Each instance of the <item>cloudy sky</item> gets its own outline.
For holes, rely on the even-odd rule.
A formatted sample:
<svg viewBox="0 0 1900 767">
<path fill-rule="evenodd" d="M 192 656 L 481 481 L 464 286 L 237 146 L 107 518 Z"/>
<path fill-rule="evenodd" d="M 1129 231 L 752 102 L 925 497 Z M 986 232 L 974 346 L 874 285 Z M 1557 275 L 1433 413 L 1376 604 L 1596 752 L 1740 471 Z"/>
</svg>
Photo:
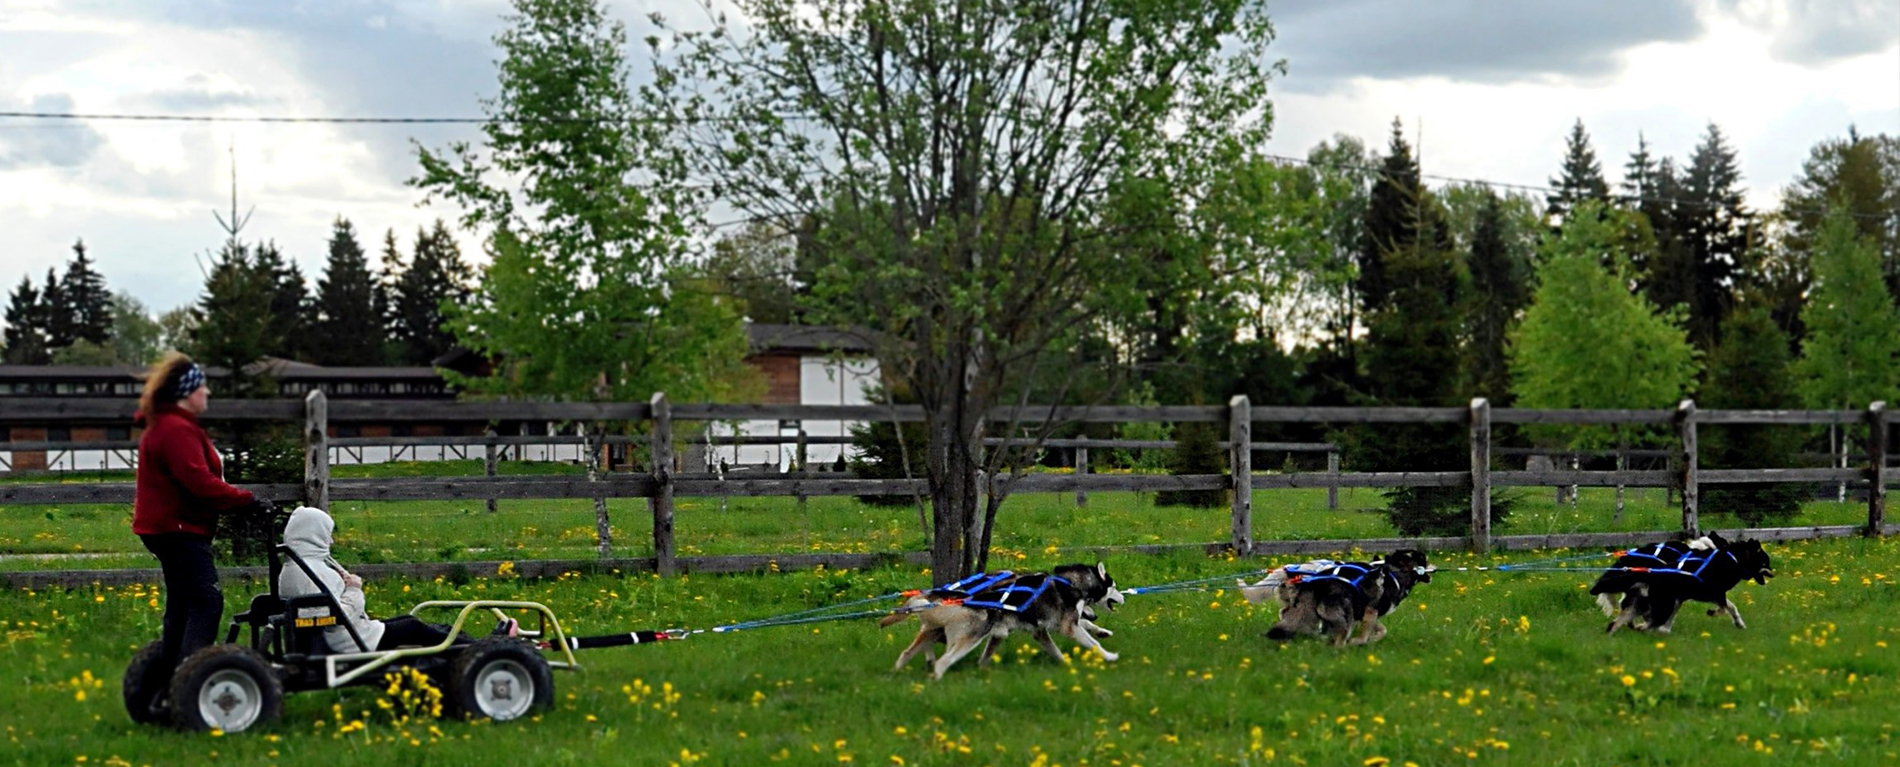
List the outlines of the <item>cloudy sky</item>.
<svg viewBox="0 0 1900 767">
<path fill-rule="evenodd" d="M 1394 116 L 1421 133 L 1425 171 L 1440 175 L 1542 185 L 1557 169 L 1566 132 L 1581 117 L 1613 181 L 1640 133 L 1660 155 L 1685 158 L 1711 121 L 1738 147 L 1752 205 L 1770 205 L 1813 144 L 1858 124 L 1863 133 L 1900 133 L 1900 2 L 1872 0 L 1277 0 L 1269 5 L 1290 70 L 1276 92 L 1275 153 L 1297 155 L 1335 133 L 1353 134 L 1381 147 Z M 474 127 L 61 122 L 0 117 L 0 285 L 64 262 L 75 239 L 83 237 L 109 280 L 159 311 L 194 299 L 203 254 L 223 238 L 211 211 L 229 209 L 233 152 L 241 206 L 256 208 L 246 238 L 275 240 L 315 278 L 332 219 L 345 215 L 372 241 L 391 228 L 408 244 L 418 227 L 457 211 L 417 205 L 421 196 L 403 183 L 415 171 L 413 141 L 432 147 L 477 136 Z M 491 42 L 508 3 L 498 0 L 0 0 L 0 111 L 275 116 L 477 116 L 477 98 L 494 92 Z M 648 12 L 694 13 L 692 0 L 618 0 L 612 8 L 639 35 Z"/>
</svg>

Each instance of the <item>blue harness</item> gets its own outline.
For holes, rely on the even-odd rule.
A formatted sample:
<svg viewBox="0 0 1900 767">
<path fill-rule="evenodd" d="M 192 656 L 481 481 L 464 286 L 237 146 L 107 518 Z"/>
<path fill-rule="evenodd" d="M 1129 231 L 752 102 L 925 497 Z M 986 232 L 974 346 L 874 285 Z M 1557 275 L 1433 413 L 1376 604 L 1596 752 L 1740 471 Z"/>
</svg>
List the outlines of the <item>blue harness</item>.
<svg viewBox="0 0 1900 767">
<path fill-rule="evenodd" d="M 1002 571 L 994 574 L 977 573 L 956 582 L 937 589 L 933 593 L 948 592 L 967 595 L 962 602 L 963 606 L 1002 610 L 1015 613 L 1023 611 L 1031 605 L 1055 582 L 1071 585 L 1066 579 L 1052 575 L 1044 576 L 1034 585 L 1026 585 L 1015 581 L 1015 574 L 1010 571 Z"/>
<path fill-rule="evenodd" d="M 1357 563 L 1341 563 L 1318 568 L 1308 568 L 1302 564 L 1289 565 L 1285 568 L 1288 574 L 1299 581 L 1311 581 L 1334 580 L 1342 581 L 1357 590 L 1363 591 L 1362 583 L 1365 578 L 1373 574 L 1375 569 L 1370 566 Z"/>
<path fill-rule="evenodd" d="M 1701 582 L 1703 572 L 1720 556 L 1725 556 L 1739 565 L 1739 560 L 1728 550 L 1700 551 L 1686 548 L 1679 550 L 1666 543 L 1656 543 L 1637 549 L 1627 550 L 1626 556 L 1638 557 L 1656 562 L 1658 566 L 1643 568 L 1646 572 L 1686 575 Z"/>
</svg>

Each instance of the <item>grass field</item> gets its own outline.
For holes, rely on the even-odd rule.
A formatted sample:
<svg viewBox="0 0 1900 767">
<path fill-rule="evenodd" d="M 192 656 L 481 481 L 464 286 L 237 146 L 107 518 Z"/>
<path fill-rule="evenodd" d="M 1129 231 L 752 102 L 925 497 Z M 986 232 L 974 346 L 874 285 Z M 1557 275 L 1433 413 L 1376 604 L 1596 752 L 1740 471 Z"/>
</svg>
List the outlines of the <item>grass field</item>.
<svg viewBox="0 0 1900 767">
<path fill-rule="evenodd" d="M 1894 623 L 1900 542 L 1846 539 L 1769 546 L 1781 577 L 1734 592 L 1749 629 L 1687 609 L 1674 635 L 1600 634 L 1604 621 L 1584 592 L 1590 573 L 1442 573 L 1388 619 L 1391 635 L 1376 646 L 1337 651 L 1310 640 L 1282 646 L 1260 638 L 1268 618 L 1229 590 L 1137 596 L 1100 622 L 1119 633 L 1105 642 L 1123 658 L 1106 666 L 1092 656 L 1057 665 L 1016 638 L 991 670 L 967 662 L 936 683 L 919 667 L 889 670 L 910 629 L 881 630 L 867 620 L 707 635 L 672 644 L 590 651 L 584 672 L 558 675 L 556 706 L 534 721 L 499 725 L 397 718 L 378 704 L 393 698 L 370 688 L 292 695 L 282 720 L 259 731 L 222 737 L 134 727 L 125 719 L 117 692 L 123 664 L 134 648 L 158 632 L 158 612 L 151 587 L 5 593 L 0 698 L 7 741 L 0 765 L 324 764 L 329 765 L 1063 765 L 1303 764 L 1316 765 L 1768 765 L 1803 757 L 1838 764 L 1900 763 L 1891 713 L 1900 707 L 1900 624 Z M 580 634 L 672 626 L 704 627 L 924 585 L 928 577 L 914 568 L 678 578 L 588 576 L 530 582 L 492 576 L 467 582 L 392 581 L 371 583 L 371 612 L 388 615 L 423 597 L 510 596 L 544 600 Z M 1125 586 L 1247 571 L 1260 564 L 1184 554 L 1117 558 L 1108 564 Z M 1495 558 L 1435 553 L 1441 568 L 1495 563 Z M 228 582 L 227 596 L 234 610 L 250 588 Z M 1029 564 L 1055 564 L 1053 556 L 1033 550 Z M 1577 553 L 1523 552 L 1514 561 Z"/>
<path fill-rule="evenodd" d="M 481 501 L 335 502 L 339 550 L 353 562 L 458 561 L 509 559 L 587 559 L 596 555 L 593 502 L 585 500 L 502 501 L 498 512 L 489 515 Z M 680 555 L 911 551 L 924 549 L 916 508 L 870 506 L 845 497 L 812 498 L 802 507 L 791 498 L 695 498 L 676 500 L 676 544 Z M 1227 541 L 1231 533 L 1228 509 L 1156 508 L 1152 493 L 1091 493 L 1088 508 L 1076 509 L 1072 494 L 1016 494 L 1004 503 L 993 545 L 1006 552 L 1038 552 L 1053 544 L 1068 547 Z M 0 506 L 0 570 L 148 567 L 154 562 L 129 532 L 130 507 L 122 505 Z M 1495 534 L 1676 529 L 1681 516 L 1658 489 L 1630 489 L 1623 517 L 1615 518 L 1612 488 L 1584 488 L 1576 506 L 1558 506 L 1551 490 L 1500 490 L 1500 495 L 1517 499 L 1517 510 Z M 1339 511 L 1327 510 L 1324 489 L 1255 491 L 1255 540 L 1368 538 L 1396 535 L 1379 511 L 1383 498 L 1372 489 L 1342 489 Z M 609 501 L 616 555 L 651 556 L 651 517 L 642 498 Z M 338 477 L 479 474 L 479 461 L 338 466 Z M 1838 525 L 1865 523 L 1865 504 L 1813 502 L 1790 525 Z M 576 472 L 564 464 L 502 462 L 504 474 Z M 1718 509 L 1705 509 L 1705 526 L 1736 527 L 1741 523 Z M 71 479 L 100 481 L 93 473 Z"/>
</svg>

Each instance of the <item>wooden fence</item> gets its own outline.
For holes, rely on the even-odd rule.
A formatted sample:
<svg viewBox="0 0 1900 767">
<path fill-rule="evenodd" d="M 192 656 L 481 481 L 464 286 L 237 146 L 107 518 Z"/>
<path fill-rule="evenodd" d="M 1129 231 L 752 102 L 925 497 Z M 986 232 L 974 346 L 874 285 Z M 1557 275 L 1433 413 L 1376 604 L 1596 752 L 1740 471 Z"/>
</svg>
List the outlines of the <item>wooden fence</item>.
<svg viewBox="0 0 1900 767">
<path fill-rule="evenodd" d="M 1018 425 L 1042 423 L 1225 422 L 1230 473 L 1202 475 L 1027 474 L 989 478 L 1000 491 L 1053 493 L 1100 491 L 1228 490 L 1231 498 L 1231 534 L 1227 542 L 1188 545 L 1254 555 L 1386 548 L 1406 543 L 1435 547 L 1465 546 L 1474 550 L 1616 545 L 1677 531 L 1494 536 L 1490 528 L 1492 489 L 1516 486 L 1614 486 L 1675 488 L 1681 500 L 1681 531 L 1701 532 L 1699 488 L 1706 483 L 1846 483 L 1869 489 L 1865 525 L 1755 530 L 1756 537 L 1774 540 L 1896 531 L 1884 518 L 1890 417 L 1881 402 L 1863 411 L 1699 411 L 1690 400 L 1673 410 L 1494 410 L 1481 398 L 1466 408 L 1370 408 L 1254 407 L 1242 395 L 1221 406 L 1043 406 L 997 409 L 991 420 Z M 651 512 L 654 558 L 626 564 L 672 575 L 683 568 L 673 542 L 674 498 L 702 496 L 851 496 L 927 494 L 924 479 L 865 479 L 824 473 L 754 476 L 676 471 L 672 451 L 677 423 L 779 419 L 916 422 L 924 418 L 917 406 L 859 406 L 672 404 L 660 393 L 646 403 L 565 403 L 328 401 L 313 391 L 305 401 L 219 401 L 206 420 L 302 421 L 306 458 L 303 484 L 253 486 L 263 497 L 327 507 L 334 500 L 646 498 Z M 595 482 L 580 478 L 496 476 L 443 478 L 332 479 L 329 469 L 332 422 L 465 423 L 497 420 L 593 423 L 632 423 L 645 426 L 645 438 L 613 437 L 646 443 L 651 471 L 607 474 Z M 1470 492 L 1470 531 L 1462 538 L 1346 540 L 1256 541 L 1253 534 L 1252 492 L 1263 488 L 1466 487 Z M 1253 450 L 1309 449 L 1311 443 L 1256 443 L 1250 438 L 1255 423 L 1392 424 L 1463 424 L 1469 428 L 1470 464 L 1466 471 L 1338 472 L 1255 473 L 1250 465 Z M 1493 427 L 1505 424 L 1662 426 L 1675 434 L 1668 470 L 1497 470 L 1493 458 Z M 1864 425 L 1869 427 L 1864 468 L 1701 469 L 1696 436 L 1701 425 Z M 134 403 L 114 400 L 0 398 L 0 423 L 125 422 Z M 0 504 L 132 502 L 131 483 L 51 484 L 0 484 Z M 731 569 L 735 563 L 706 556 L 687 563 L 686 570 Z M 465 437 L 493 449 L 514 437 Z M 1086 440 L 1041 442 L 1084 449 L 1102 443 Z M 768 556 L 729 558 L 764 565 Z"/>
</svg>

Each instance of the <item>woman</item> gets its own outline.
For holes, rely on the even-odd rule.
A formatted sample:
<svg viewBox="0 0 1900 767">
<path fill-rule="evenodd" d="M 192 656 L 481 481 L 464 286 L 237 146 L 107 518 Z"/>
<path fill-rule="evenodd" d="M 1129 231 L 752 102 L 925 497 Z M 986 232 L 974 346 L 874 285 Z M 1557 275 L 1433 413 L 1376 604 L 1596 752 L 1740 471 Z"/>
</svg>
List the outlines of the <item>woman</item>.
<svg viewBox="0 0 1900 767">
<path fill-rule="evenodd" d="M 145 428 L 140 439 L 132 529 L 161 564 L 165 594 L 161 657 L 150 668 L 163 678 L 153 679 L 143 689 L 160 690 L 183 659 L 213 642 L 220 628 L 224 605 L 211 550 L 220 511 L 262 509 L 252 493 L 224 482 L 221 458 L 197 419 L 208 407 L 209 392 L 203 369 L 183 354 L 172 352 L 153 366 L 147 375 L 136 419 Z"/>
<path fill-rule="evenodd" d="M 447 628 L 426 623 L 410 614 L 379 620 L 368 617 L 362 579 L 344 569 L 332 556 L 334 521 L 325 511 L 311 507 L 299 507 L 292 512 L 285 526 L 284 541 L 289 550 L 315 574 L 317 583 L 293 562 L 286 562 L 278 576 L 279 594 L 286 598 L 319 594 L 318 582 L 337 599 L 348 622 L 363 643 L 359 646 L 346 627 L 340 624 L 326 628 L 324 638 L 331 652 L 345 653 L 393 649 L 406 646 L 434 646 L 447 640 L 457 645 L 473 641 L 463 634 L 450 635 Z M 494 630 L 495 635 L 515 635 L 518 630 L 515 620 L 507 617 Z"/>
</svg>

